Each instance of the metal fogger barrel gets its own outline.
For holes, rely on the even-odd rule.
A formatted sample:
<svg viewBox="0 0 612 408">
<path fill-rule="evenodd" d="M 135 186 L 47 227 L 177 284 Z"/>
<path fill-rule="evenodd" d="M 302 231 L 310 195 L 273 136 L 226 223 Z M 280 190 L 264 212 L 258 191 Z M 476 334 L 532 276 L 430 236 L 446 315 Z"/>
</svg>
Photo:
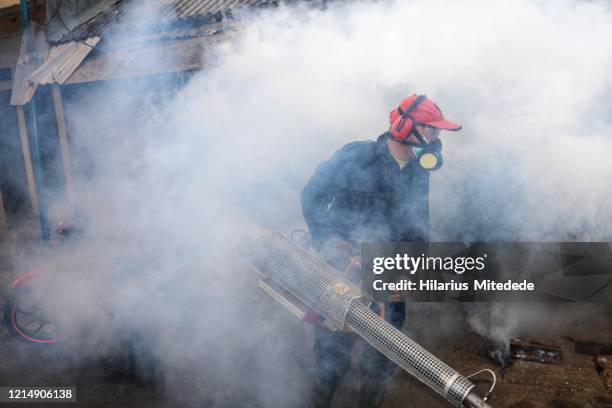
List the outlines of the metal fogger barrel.
<svg viewBox="0 0 612 408">
<path fill-rule="evenodd" d="M 370 302 L 362 298 L 360 288 L 343 278 L 337 270 L 279 234 L 251 225 L 247 231 L 248 240 L 246 244 L 247 255 L 251 263 L 257 270 L 325 319 L 337 329 L 350 329 L 356 333 L 394 362 L 457 407 L 490 407 L 485 401 L 473 392 L 474 384 L 412 340 L 376 314 L 369 307 Z"/>
</svg>

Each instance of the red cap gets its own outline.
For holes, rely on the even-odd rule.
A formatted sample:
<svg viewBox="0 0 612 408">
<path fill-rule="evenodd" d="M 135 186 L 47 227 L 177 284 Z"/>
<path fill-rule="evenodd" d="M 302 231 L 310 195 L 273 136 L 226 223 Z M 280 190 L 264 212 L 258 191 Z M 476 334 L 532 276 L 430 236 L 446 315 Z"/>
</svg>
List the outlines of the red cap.
<svg viewBox="0 0 612 408">
<path fill-rule="evenodd" d="M 442 112 L 436 104 L 428 98 L 424 98 L 411 112 L 410 114 L 415 124 L 422 124 L 437 128 L 453 131 L 461 130 L 462 126 L 449 120 L 445 119 Z M 400 107 L 403 112 L 408 109 L 418 96 L 414 94 L 402 100 Z M 397 108 L 394 108 L 390 113 L 390 123 L 393 124 L 401 115 Z"/>
</svg>

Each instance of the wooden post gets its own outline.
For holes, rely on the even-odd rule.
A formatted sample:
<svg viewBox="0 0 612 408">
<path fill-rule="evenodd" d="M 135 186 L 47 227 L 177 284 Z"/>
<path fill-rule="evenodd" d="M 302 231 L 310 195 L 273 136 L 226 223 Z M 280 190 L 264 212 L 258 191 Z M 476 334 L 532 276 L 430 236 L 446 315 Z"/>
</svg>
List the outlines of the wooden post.
<svg viewBox="0 0 612 408">
<path fill-rule="evenodd" d="M 71 210 L 74 209 L 75 203 L 75 195 L 74 180 L 71 165 L 68 140 L 63 107 L 61 92 L 59 85 L 55 84 L 52 88 L 53 97 L 57 123 L 61 154 L 65 179 L 66 191 L 69 205 Z"/>
<path fill-rule="evenodd" d="M 31 204 L 35 215 L 39 218 L 39 210 L 33 167 L 31 158 L 30 149 L 27 131 L 23 106 L 16 106 L 17 111 L 19 130 L 23 154 L 27 180 Z"/>
</svg>

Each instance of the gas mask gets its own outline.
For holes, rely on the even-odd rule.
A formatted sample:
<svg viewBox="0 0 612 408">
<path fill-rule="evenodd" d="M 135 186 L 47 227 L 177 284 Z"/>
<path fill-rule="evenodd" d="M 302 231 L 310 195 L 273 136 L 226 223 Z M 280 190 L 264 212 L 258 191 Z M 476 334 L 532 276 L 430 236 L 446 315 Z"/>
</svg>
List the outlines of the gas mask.
<svg viewBox="0 0 612 408">
<path fill-rule="evenodd" d="M 410 140 L 402 140 L 400 143 L 411 146 L 419 165 L 424 169 L 432 171 L 437 170 L 443 165 L 443 160 L 441 152 L 442 146 L 441 140 L 437 138 L 431 142 L 428 143 L 425 138 L 421 135 L 415 127 L 412 132 L 418 142 L 408 141 Z"/>
</svg>

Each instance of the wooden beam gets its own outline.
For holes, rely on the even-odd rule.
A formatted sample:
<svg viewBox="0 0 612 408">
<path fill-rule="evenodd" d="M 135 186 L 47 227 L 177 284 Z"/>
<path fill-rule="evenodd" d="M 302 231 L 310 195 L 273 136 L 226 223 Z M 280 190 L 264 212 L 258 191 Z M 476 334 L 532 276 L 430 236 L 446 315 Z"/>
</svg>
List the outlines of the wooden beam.
<svg viewBox="0 0 612 408">
<path fill-rule="evenodd" d="M 13 79 L 13 86 L 11 96 L 10 104 L 16 106 L 22 106 L 28 103 L 31 99 L 38 85 L 29 81 L 30 75 L 43 64 L 48 53 L 49 47 L 45 35 L 44 27 L 34 22 L 32 22 L 28 28 L 29 32 L 23 33 L 29 35 L 23 35 L 19 56 L 15 68 Z"/>
<path fill-rule="evenodd" d="M 142 48 L 134 49 L 111 51 L 95 55 L 89 55 L 67 80 L 66 84 L 130 78 L 202 69 L 205 64 L 204 50 L 206 46 L 227 40 L 228 36 L 221 34 L 212 38 L 193 38 L 166 42 Z"/>
<path fill-rule="evenodd" d="M 75 194 L 73 173 L 72 172 L 69 151 L 69 146 L 62 101 L 61 90 L 58 85 L 53 85 L 52 90 L 57 123 L 60 146 L 60 150 L 62 159 L 65 182 L 68 201 L 70 208 L 73 209 L 75 204 Z"/>
<path fill-rule="evenodd" d="M 34 212 L 37 217 L 39 216 L 39 211 L 37 195 L 34 176 L 29 143 L 23 106 L 17 106 L 18 124 L 26 172 L 27 181 L 31 204 Z"/>
<path fill-rule="evenodd" d="M 74 42 L 65 43 L 52 47 L 45 62 L 29 76 L 29 82 L 39 84 L 51 84 L 55 83 L 62 84 L 66 81 L 92 51 L 95 46 L 100 41 L 100 37 L 91 37 L 81 42 L 73 41 Z"/>
<path fill-rule="evenodd" d="M 18 0 L 0 0 L 0 9 L 19 5 L 20 1 Z"/>
</svg>

